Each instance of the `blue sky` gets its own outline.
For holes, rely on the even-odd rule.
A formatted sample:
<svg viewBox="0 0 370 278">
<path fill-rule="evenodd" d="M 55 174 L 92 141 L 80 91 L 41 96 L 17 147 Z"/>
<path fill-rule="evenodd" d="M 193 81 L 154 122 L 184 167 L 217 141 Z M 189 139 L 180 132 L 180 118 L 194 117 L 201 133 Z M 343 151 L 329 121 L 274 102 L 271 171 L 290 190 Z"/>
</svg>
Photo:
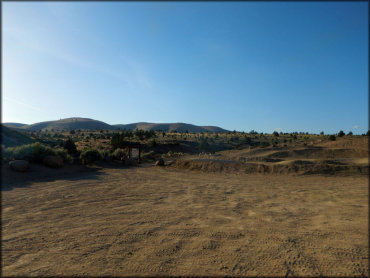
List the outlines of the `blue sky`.
<svg viewBox="0 0 370 278">
<path fill-rule="evenodd" d="M 286 132 L 296 131 L 336 133 L 340 130 L 362 133 L 368 130 L 368 2 L 190 2 L 74 2 L 3 2 L 2 7 L 3 54 L 2 122 L 32 123 L 76 116 L 96 119 L 112 124 L 139 122 L 182 122 L 200 125 L 215 125 L 231 130 L 269 132 L 276 130 Z"/>
</svg>

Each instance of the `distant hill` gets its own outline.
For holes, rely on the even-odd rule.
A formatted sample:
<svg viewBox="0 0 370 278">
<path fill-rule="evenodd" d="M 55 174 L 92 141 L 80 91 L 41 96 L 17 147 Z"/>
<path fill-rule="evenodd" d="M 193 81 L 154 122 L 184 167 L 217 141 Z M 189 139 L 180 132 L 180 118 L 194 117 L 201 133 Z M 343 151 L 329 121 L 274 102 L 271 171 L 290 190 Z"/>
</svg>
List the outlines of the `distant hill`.
<svg viewBox="0 0 370 278">
<path fill-rule="evenodd" d="M 108 124 L 101 121 L 85 118 L 80 118 L 76 117 L 74 118 L 68 118 L 54 121 L 50 121 L 42 122 L 24 126 L 22 128 L 32 131 L 45 130 L 49 130 L 60 131 L 64 130 L 68 131 L 81 129 L 82 130 L 110 130 L 115 128 Z"/>
<path fill-rule="evenodd" d="M 153 123 L 143 122 L 128 124 L 124 124 L 110 125 L 104 122 L 86 118 L 73 117 L 75 118 L 69 118 L 53 121 L 49 121 L 41 122 L 29 125 L 17 123 L 6 123 L 3 125 L 17 130 L 34 131 L 45 131 L 50 130 L 59 131 L 66 130 L 64 131 L 79 130 L 110 130 L 125 129 L 130 130 L 139 129 L 148 130 L 152 129 L 155 130 L 159 130 L 167 132 L 171 131 L 186 132 L 228 132 L 228 130 L 223 129 L 219 127 L 213 126 L 199 126 L 190 124 L 182 123 Z"/>
<path fill-rule="evenodd" d="M 10 122 L 8 123 L 3 123 L 3 126 L 9 127 L 13 127 L 17 128 L 22 127 L 27 125 L 28 124 L 18 123 L 14 123 Z"/>
<path fill-rule="evenodd" d="M 151 129 L 156 130 L 160 130 L 166 132 L 173 131 L 184 132 L 188 131 L 189 132 L 228 132 L 228 130 L 223 129 L 219 127 L 213 126 L 198 126 L 190 124 L 182 123 L 156 123 L 138 122 L 140 123 L 135 123 L 124 125 L 121 124 L 117 125 L 112 125 L 117 128 L 131 130 L 138 129 L 149 130 Z"/>
<path fill-rule="evenodd" d="M 1 129 L 2 143 L 5 147 L 11 147 L 32 143 L 32 139 L 26 135 L 13 129 L 7 127 L 3 125 L 1 125 Z"/>
</svg>

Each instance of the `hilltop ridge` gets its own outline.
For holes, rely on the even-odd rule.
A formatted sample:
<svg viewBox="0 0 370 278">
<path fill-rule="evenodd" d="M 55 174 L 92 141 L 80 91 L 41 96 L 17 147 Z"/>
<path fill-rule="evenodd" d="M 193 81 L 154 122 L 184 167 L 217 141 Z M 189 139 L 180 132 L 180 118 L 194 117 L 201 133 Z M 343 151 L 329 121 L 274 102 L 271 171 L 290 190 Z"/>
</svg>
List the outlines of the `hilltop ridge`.
<svg viewBox="0 0 370 278">
<path fill-rule="evenodd" d="M 201 126 L 185 123 L 161 123 L 141 122 L 126 124 L 117 124 L 113 125 L 100 121 L 88 118 L 75 117 L 57 120 L 40 122 L 28 125 L 19 123 L 3 123 L 4 126 L 20 130 L 31 131 L 44 131 L 48 130 L 61 131 L 68 131 L 77 129 L 86 130 L 116 130 L 121 129 L 132 130 L 136 129 L 149 130 L 151 129 L 156 130 L 160 130 L 166 132 L 172 131 L 185 132 L 228 132 L 228 130 L 215 126 Z"/>
</svg>

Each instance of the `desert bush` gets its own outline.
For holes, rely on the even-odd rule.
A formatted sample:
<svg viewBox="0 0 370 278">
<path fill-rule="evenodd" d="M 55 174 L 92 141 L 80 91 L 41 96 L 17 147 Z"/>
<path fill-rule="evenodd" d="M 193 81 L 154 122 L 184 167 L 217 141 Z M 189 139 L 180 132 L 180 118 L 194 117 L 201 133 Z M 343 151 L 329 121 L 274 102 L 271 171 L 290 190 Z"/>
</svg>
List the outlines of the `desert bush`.
<svg viewBox="0 0 370 278">
<path fill-rule="evenodd" d="M 260 147 L 264 148 L 265 147 L 269 147 L 270 145 L 270 143 L 265 141 L 261 141 L 263 142 L 260 142 L 259 146 L 260 144 Z"/>
<path fill-rule="evenodd" d="M 252 142 L 251 138 L 249 137 L 245 137 L 244 143 L 248 145 L 250 145 Z"/>
<path fill-rule="evenodd" d="M 80 159 L 83 165 L 84 164 L 92 164 L 96 161 L 100 160 L 101 158 L 100 152 L 98 150 L 91 148 L 90 148 L 82 151 L 80 155 Z"/>
<path fill-rule="evenodd" d="M 75 144 L 73 140 L 69 137 L 63 144 L 63 148 L 67 150 L 69 154 L 73 155 L 73 154 L 77 153 L 77 149 Z"/>
<path fill-rule="evenodd" d="M 330 135 L 329 138 L 329 140 L 333 141 L 337 140 L 336 139 L 335 135 Z"/>
<path fill-rule="evenodd" d="M 184 155 L 184 153 L 182 152 L 174 152 L 170 150 L 170 151 L 167 152 L 167 154 L 164 154 L 163 153 L 162 158 L 169 157 L 178 157 Z"/>
<path fill-rule="evenodd" d="M 342 130 L 338 133 L 338 137 L 343 137 L 345 134 Z"/>
<path fill-rule="evenodd" d="M 99 150 L 100 156 L 102 160 L 107 161 L 111 161 L 112 157 L 112 156 L 109 150 L 105 149 L 101 149 L 103 150 Z"/>
<path fill-rule="evenodd" d="M 118 148 L 123 148 L 127 147 L 129 142 L 125 140 L 126 135 L 127 134 L 123 133 L 120 134 L 117 133 L 112 136 L 110 144 L 111 144 L 112 150 L 114 150 Z"/>
<path fill-rule="evenodd" d="M 274 131 L 273 134 L 275 137 L 279 137 L 279 133 L 276 131 Z"/>
<path fill-rule="evenodd" d="M 351 132 L 352 131 L 348 132 L 347 136 L 352 136 L 354 134 Z"/>
<path fill-rule="evenodd" d="M 67 150 L 61 148 L 57 148 L 56 150 L 55 148 L 56 155 L 61 157 L 62 158 L 64 162 L 71 163 L 73 163 L 73 157 L 69 154 Z"/>
<path fill-rule="evenodd" d="M 207 151 L 209 148 L 209 144 L 206 139 L 202 137 L 200 140 L 199 146 L 198 147 L 200 151 Z"/>
<path fill-rule="evenodd" d="M 118 148 L 112 153 L 112 157 L 115 158 L 113 159 L 122 160 L 120 159 L 125 157 L 127 152 L 126 151 L 125 149 Z"/>
<path fill-rule="evenodd" d="M 141 140 L 145 138 L 145 131 L 141 129 L 137 129 L 134 131 L 134 135 Z"/>
<path fill-rule="evenodd" d="M 176 146 L 180 145 L 180 142 L 178 140 L 174 139 L 174 140 L 168 142 L 168 144 L 171 144 Z"/>
<path fill-rule="evenodd" d="M 34 147 L 33 144 L 26 144 L 28 145 L 23 145 L 21 146 L 4 148 L 3 152 L 2 153 L 3 160 L 8 160 L 19 159 L 30 160 L 30 159 L 33 155 L 34 151 Z"/>
<path fill-rule="evenodd" d="M 72 158 L 67 152 L 60 148 L 53 148 L 49 146 L 37 142 L 35 143 L 29 144 L 16 147 L 10 147 L 4 149 L 2 154 L 3 160 L 7 161 L 15 159 L 27 160 L 30 162 L 41 163 L 46 156 L 50 155 L 54 155 L 62 157 L 65 162 L 70 162 Z"/>
<path fill-rule="evenodd" d="M 157 145 L 157 143 L 155 139 L 153 139 L 149 141 L 149 146 L 154 147 L 158 146 Z"/>
<path fill-rule="evenodd" d="M 144 153 L 142 154 L 142 158 L 145 159 L 153 159 L 154 161 L 155 157 L 155 153 L 154 151 L 150 151 L 146 153 Z"/>
</svg>

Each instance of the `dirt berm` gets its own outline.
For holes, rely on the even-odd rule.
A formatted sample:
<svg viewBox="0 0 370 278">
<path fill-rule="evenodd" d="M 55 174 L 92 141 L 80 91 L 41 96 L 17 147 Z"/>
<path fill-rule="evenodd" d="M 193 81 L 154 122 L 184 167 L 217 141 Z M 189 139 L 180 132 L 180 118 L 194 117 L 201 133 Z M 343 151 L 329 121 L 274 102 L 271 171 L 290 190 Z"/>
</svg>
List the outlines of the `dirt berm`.
<svg viewBox="0 0 370 278">
<path fill-rule="evenodd" d="M 229 173 L 234 172 L 246 173 L 281 174 L 317 174 L 364 175 L 368 175 L 369 171 L 369 166 L 361 165 L 342 165 L 335 161 L 326 160 L 322 161 L 316 161 L 312 162 L 308 161 L 300 160 L 289 161 L 284 163 L 267 164 L 259 163 L 245 163 L 238 161 L 232 161 L 208 159 L 199 159 L 195 160 L 177 160 L 171 164 L 172 167 L 193 170 L 198 170 L 208 172 L 225 172 Z"/>
</svg>

